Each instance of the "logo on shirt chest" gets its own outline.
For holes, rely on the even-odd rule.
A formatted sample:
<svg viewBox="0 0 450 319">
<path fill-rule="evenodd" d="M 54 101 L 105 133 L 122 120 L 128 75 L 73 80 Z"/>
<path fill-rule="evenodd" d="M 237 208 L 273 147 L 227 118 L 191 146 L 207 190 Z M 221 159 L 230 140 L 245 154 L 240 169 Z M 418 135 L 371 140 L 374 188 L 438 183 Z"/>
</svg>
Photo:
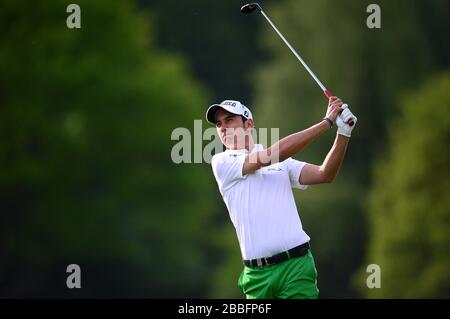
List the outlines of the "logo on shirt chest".
<svg viewBox="0 0 450 319">
<path fill-rule="evenodd" d="M 275 172 L 283 171 L 283 170 L 282 168 L 274 167 L 270 167 L 265 170 L 270 171 L 277 171 Z"/>
<path fill-rule="evenodd" d="M 261 169 L 261 173 L 267 175 L 284 175 L 284 171 L 283 167 L 276 165 L 277 166 L 273 166 L 265 167 Z"/>
<path fill-rule="evenodd" d="M 240 153 L 232 153 L 234 154 L 229 154 L 229 157 L 238 158 L 236 157 L 241 156 L 244 154 Z"/>
</svg>

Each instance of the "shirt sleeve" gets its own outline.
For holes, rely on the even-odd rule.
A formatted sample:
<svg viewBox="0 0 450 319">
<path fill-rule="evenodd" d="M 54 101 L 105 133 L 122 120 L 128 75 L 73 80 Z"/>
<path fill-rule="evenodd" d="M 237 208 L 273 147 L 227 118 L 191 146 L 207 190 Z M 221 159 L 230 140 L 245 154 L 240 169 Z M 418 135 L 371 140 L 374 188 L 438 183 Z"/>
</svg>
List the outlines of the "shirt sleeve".
<svg viewBox="0 0 450 319">
<path fill-rule="evenodd" d="M 242 171 L 244 162 L 246 157 L 246 153 L 227 153 L 223 152 L 214 156 L 211 163 L 214 175 L 218 184 L 219 188 L 222 193 L 226 190 L 234 185 L 238 182 L 247 177 L 242 175 Z"/>
<path fill-rule="evenodd" d="M 291 184 L 292 187 L 304 190 L 308 188 L 308 185 L 306 185 L 300 184 L 299 180 L 301 172 L 303 168 L 306 164 L 306 162 L 299 161 L 291 158 L 289 158 L 285 161 L 287 166 L 287 167 Z"/>
</svg>

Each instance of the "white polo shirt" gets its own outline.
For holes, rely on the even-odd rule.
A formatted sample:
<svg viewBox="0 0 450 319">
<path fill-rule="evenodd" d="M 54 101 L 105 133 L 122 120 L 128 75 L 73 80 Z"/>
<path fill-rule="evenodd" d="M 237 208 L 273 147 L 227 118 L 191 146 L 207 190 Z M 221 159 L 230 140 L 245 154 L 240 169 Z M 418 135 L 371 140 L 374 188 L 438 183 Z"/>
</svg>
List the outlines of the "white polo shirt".
<svg viewBox="0 0 450 319">
<path fill-rule="evenodd" d="M 300 172 L 306 163 L 290 158 L 282 162 L 261 168 L 253 173 L 243 176 L 242 171 L 244 161 L 248 153 L 247 149 L 237 150 L 227 150 L 212 157 L 212 168 L 222 196 L 227 207 L 232 221 L 236 230 L 243 259 L 252 259 L 271 256 L 309 241 L 309 237 L 303 230 L 292 191 L 292 188 L 306 189 L 308 187 L 299 183 Z M 262 144 L 256 144 L 251 152 L 264 150 Z"/>
</svg>

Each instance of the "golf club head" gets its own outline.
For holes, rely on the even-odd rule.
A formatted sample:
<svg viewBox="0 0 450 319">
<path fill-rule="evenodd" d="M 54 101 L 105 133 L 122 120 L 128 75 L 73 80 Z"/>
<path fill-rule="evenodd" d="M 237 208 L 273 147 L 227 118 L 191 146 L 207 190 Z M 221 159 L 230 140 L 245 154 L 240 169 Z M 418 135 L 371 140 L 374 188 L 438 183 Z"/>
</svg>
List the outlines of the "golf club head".
<svg viewBox="0 0 450 319">
<path fill-rule="evenodd" d="M 242 14 L 250 14 L 254 12 L 257 8 L 260 12 L 262 10 L 259 4 L 257 3 L 250 3 L 242 6 L 240 10 Z"/>
</svg>

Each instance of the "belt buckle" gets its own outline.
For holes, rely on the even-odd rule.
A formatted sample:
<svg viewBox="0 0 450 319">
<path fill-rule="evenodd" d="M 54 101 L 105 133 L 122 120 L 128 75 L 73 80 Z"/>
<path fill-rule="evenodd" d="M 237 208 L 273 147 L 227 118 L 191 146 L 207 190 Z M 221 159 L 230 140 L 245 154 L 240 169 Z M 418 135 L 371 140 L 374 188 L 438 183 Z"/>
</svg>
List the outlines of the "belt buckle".
<svg viewBox="0 0 450 319">
<path fill-rule="evenodd" d="M 257 266 L 260 268 L 262 268 L 263 264 L 262 263 L 262 258 L 258 258 L 256 259 L 257 263 Z"/>
</svg>

